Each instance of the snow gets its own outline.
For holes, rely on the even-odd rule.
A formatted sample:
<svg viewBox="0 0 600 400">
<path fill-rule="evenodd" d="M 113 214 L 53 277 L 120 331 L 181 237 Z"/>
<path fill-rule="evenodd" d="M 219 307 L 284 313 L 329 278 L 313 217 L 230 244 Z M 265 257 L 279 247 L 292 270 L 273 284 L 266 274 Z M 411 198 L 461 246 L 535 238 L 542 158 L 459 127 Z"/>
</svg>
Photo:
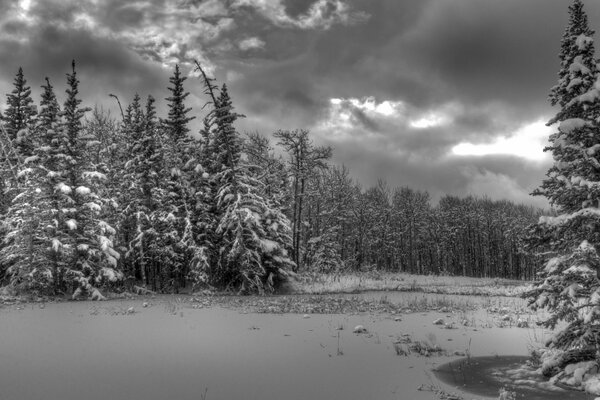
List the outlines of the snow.
<svg viewBox="0 0 600 400">
<path fill-rule="evenodd" d="M 587 154 L 593 157 L 600 148 L 600 144 L 596 144 L 586 150 Z"/>
<path fill-rule="evenodd" d="M 593 43 L 593 38 L 590 37 L 584 34 L 580 34 L 576 39 L 575 42 L 578 49 L 582 51 L 586 49 L 589 45 Z"/>
<path fill-rule="evenodd" d="M 52 243 L 51 247 L 54 252 L 58 252 L 61 246 L 62 246 L 61 242 L 57 239 L 52 239 Z"/>
<path fill-rule="evenodd" d="M 572 284 L 563 290 L 562 295 L 566 294 L 571 298 L 575 298 L 577 297 L 577 293 L 581 288 L 581 286 L 579 284 L 575 283 L 573 284 Z"/>
<path fill-rule="evenodd" d="M 590 122 L 580 118 L 571 118 L 573 119 L 568 119 L 561 122 L 559 126 L 559 130 L 563 133 L 570 133 L 575 130 L 580 129 L 587 126 L 591 126 Z"/>
<path fill-rule="evenodd" d="M 39 158 L 40 157 L 33 155 L 35 156 L 30 156 L 25 158 L 23 161 L 24 164 L 32 163 L 36 162 Z"/>
<path fill-rule="evenodd" d="M 596 395 L 600 394 L 600 375 L 594 375 L 586 378 L 582 383 L 582 385 L 585 391 L 592 394 Z M 600 400 L 600 397 L 596 397 L 596 400 Z"/>
<path fill-rule="evenodd" d="M 553 257 L 547 262 L 545 268 L 544 266 L 544 271 L 548 273 L 549 274 L 553 273 L 560 265 L 564 260 L 564 257 Z"/>
<path fill-rule="evenodd" d="M 569 108 L 575 104 L 582 103 L 593 103 L 600 98 L 600 76 L 595 82 L 593 88 L 587 92 L 572 99 L 565 107 L 565 109 Z"/>
<path fill-rule="evenodd" d="M 33 169 L 31 168 L 25 168 L 21 170 L 20 170 L 17 175 L 18 177 L 22 177 L 33 172 Z"/>
<path fill-rule="evenodd" d="M 98 224 L 98 225 L 102 231 L 109 235 L 114 235 L 116 234 L 116 230 L 114 228 L 104 221 L 100 221 Z"/>
<path fill-rule="evenodd" d="M 91 192 L 91 191 L 88 187 L 82 186 L 80 186 L 76 188 L 76 193 L 83 196 L 89 195 Z"/>
<path fill-rule="evenodd" d="M 564 372 L 568 375 L 573 375 L 565 381 L 566 384 L 571 386 L 576 387 L 581 385 L 583 381 L 583 376 L 591 369 L 595 367 L 596 363 L 595 361 L 587 361 L 574 364 L 570 364 L 566 366 Z"/>
<path fill-rule="evenodd" d="M 77 229 L 77 225 L 78 227 L 76 220 L 72 219 L 70 219 L 66 221 L 66 224 L 69 229 L 69 230 L 73 230 Z"/>
<path fill-rule="evenodd" d="M 569 71 L 572 73 L 576 73 L 578 72 L 582 74 L 590 74 L 591 72 L 583 63 L 583 57 L 580 55 L 575 57 L 572 63 L 569 67 Z"/>
<path fill-rule="evenodd" d="M 538 219 L 540 224 L 544 224 L 550 226 L 558 226 L 568 222 L 576 218 L 581 217 L 600 217 L 600 210 L 596 207 L 589 207 L 570 214 L 563 214 L 556 217 L 546 216 L 542 216 Z"/>
<path fill-rule="evenodd" d="M 109 281 L 111 282 L 115 282 L 120 280 L 123 278 L 123 274 L 119 271 L 114 270 L 113 268 L 110 268 L 102 267 L 99 272 L 99 276 L 103 277 Z"/>
<path fill-rule="evenodd" d="M 594 306 L 596 307 L 592 307 L 589 311 L 585 313 L 583 322 L 585 323 L 583 324 L 587 324 L 591 323 L 596 315 L 600 315 L 600 307 Z"/>
<path fill-rule="evenodd" d="M 597 187 L 600 187 L 600 182 L 592 181 L 590 181 L 582 177 L 578 176 L 572 176 L 571 181 L 572 184 L 576 186 L 586 187 L 590 189 Z"/>
<path fill-rule="evenodd" d="M 569 91 L 575 87 L 581 85 L 583 81 L 579 78 L 575 78 L 571 80 L 566 89 L 568 91 Z"/>
<path fill-rule="evenodd" d="M 279 248 L 279 243 L 276 242 L 268 239 L 264 239 L 260 240 L 260 245 L 263 250 L 267 253 L 272 253 Z"/>
<path fill-rule="evenodd" d="M 584 252 L 595 252 L 595 250 L 594 246 L 589 243 L 589 241 L 585 240 L 584 239 L 578 247 L 578 250 Z"/>
<path fill-rule="evenodd" d="M 95 212 L 99 212 L 101 211 L 101 207 L 97 203 L 91 202 L 87 202 L 89 203 L 85 203 L 84 206 L 89 208 L 91 210 Z"/>
<path fill-rule="evenodd" d="M 88 178 L 95 179 L 104 180 L 106 179 L 106 175 L 97 171 L 87 171 L 82 174 L 83 178 Z"/>
<path fill-rule="evenodd" d="M 72 191 L 71 187 L 62 182 L 61 182 L 56 185 L 55 189 L 59 191 L 64 194 L 70 194 Z"/>
<path fill-rule="evenodd" d="M 107 252 L 110 247 L 111 249 L 113 245 L 112 241 L 104 236 L 100 236 L 99 238 L 101 250 L 105 252 Z"/>
</svg>

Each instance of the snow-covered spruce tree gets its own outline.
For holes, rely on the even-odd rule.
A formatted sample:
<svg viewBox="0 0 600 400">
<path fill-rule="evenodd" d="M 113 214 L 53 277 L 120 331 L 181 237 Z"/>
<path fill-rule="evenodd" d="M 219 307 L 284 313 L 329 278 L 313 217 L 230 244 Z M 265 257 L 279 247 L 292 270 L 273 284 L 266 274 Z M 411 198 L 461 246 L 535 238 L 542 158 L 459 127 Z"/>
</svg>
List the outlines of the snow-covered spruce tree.
<svg viewBox="0 0 600 400">
<path fill-rule="evenodd" d="M 0 200 L 0 212 L 4 213 L 12 200 L 17 194 L 17 184 L 14 178 L 14 170 L 20 159 L 27 157 L 32 155 L 34 146 L 32 128 L 34 127 L 36 111 L 31 94 L 31 90 L 24 77 L 22 68 L 19 68 L 13 84 L 14 87 L 11 93 L 7 95 L 7 100 L 6 109 L 4 115 L 0 115 L 0 121 L 3 125 L 3 130 L 0 134 L 9 136 L 5 140 L 10 141 L 14 150 L 11 154 L 6 154 L 1 165 L 2 192 Z"/>
<path fill-rule="evenodd" d="M 65 180 L 64 174 L 65 166 L 66 136 L 65 131 L 60 128 L 60 108 L 52 86 L 46 77 L 46 84 L 42 86 L 43 90 L 40 106 L 40 112 L 36 129 L 39 140 L 39 146 L 35 149 L 39 178 L 40 200 L 45 206 L 41 213 L 44 226 L 42 227 L 47 249 L 47 266 L 52 269 L 53 289 L 55 293 L 65 289 L 63 286 L 64 272 L 67 268 L 70 260 L 69 241 L 65 219 L 65 210 L 70 207 L 70 199 L 60 190 Z"/>
<path fill-rule="evenodd" d="M 47 213 L 49 205 L 41 201 L 41 191 L 38 187 L 37 171 L 33 161 L 31 161 L 19 171 L 19 194 L 14 197 L 4 219 L 5 228 L 7 232 L 0 253 L 0 262 L 10 280 L 10 285 L 19 290 L 49 291 L 52 285 L 53 277 L 44 249 L 44 239 L 40 234 L 43 228 L 43 218 L 42 213 Z"/>
<path fill-rule="evenodd" d="M 23 69 L 20 66 L 13 84 L 14 88 L 11 93 L 7 95 L 7 107 L 2 118 L 7 132 L 10 138 L 17 146 L 19 153 L 25 157 L 32 156 L 35 145 L 32 129 L 34 126 L 37 111 L 31 96 L 31 88 L 29 87 L 23 73 Z"/>
<path fill-rule="evenodd" d="M 19 173 L 19 195 L 16 196 L 6 214 L 5 223 L 9 230 L 5 242 L 6 247 L 0 252 L 2 263 L 9 266 L 8 272 L 13 286 L 18 289 L 51 292 L 58 292 L 61 288 L 62 272 L 70 255 L 64 251 L 69 240 L 64 231 L 64 208 L 68 206 L 68 199 L 59 189 L 63 183 L 64 155 L 65 143 L 63 131 L 59 129 L 59 107 L 52 87 L 47 78 L 40 105 L 41 110 L 35 131 L 39 139 L 39 144 L 34 151 L 34 155 L 26 158 L 24 165 Z"/>
<path fill-rule="evenodd" d="M 117 268 L 118 253 L 113 248 L 113 238 L 116 232 L 114 228 L 100 218 L 105 201 L 100 195 L 105 174 L 96 170 L 94 165 L 89 162 L 88 151 L 99 143 L 93 136 L 83 133 L 82 120 L 89 108 L 82 108 L 78 93 L 79 80 L 76 75 L 74 60 L 71 73 L 67 75 L 68 89 L 66 90 L 67 96 L 63 109 L 63 119 L 62 128 L 66 137 L 65 156 L 65 181 L 57 188 L 69 197 L 70 206 L 65 209 L 65 223 L 67 227 L 73 252 L 70 267 L 64 278 L 76 284 L 75 298 L 81 295 L 101 296 L 93 286 L 116 281 L 122 278 L 122 274 Z"/>
<path fill-rule="evenodd" d="M 241 139 L 233 124 L 239 115 L 234 112 L 226 85 L 223 85 L 215 105 L 215 126 L 213 147 L 218 167 L 213 177 L 216 189 L 217 241 L 217 251 L 216 262 L 209 276 L 216 287 L 237 288 L 242 293 L 258 293 L 271 292 L 286 279 L 287 273 L 294 265 L 286 252 L 291 246 L 289 221 L 279 210 L 271 206 L 268 200 L 260 195 L 260 182 L 251 176 L 241 158 Z"/>
<path fill-rule="evenodd" d="M 146 103 L 145 112 L 141 111 L 137 95 L 132 104 L 132 116 L 129 121 L 131 140 L 131 145 L 129 150 L 130 160 L 125 164 L 124 180 L 128 185 L 123 204 L 125 216 L 130 219 L 130 224 L 136 229 L 128 245 L 127 257 L 134 261 L 138 274 L 144 285 L 151 285 L 153 290 L 162 290 L 166 285 L 165 278 L 161 272 L 161 266 L 170 261 L 168 247 L 164 246 L 164 235 L 171 234 L 164 230 L 165 225 L 161 208 L 166 195 L 164 179 L 165 174 L 163 152 L 161 147 L 153 96 L 149 96 Z"/>
<path fill-rule="evenodd" d="M 167 128 L 166 131 L 173 141 L 177 141 L 186 137 L 189 133 L 188 123 L 196 117 L 188 117 L 187 115 L 191 110 L 191 108 L 186 108 L 185 103 L 186 98 L 189 96 L 189 92 L 186 92 L 183 85 L 187 77 L 182 76 L 178 65 L 175 66 L 174 74 L 169 80 L 172 86 L 167 88 L 172 94 L 167 98 L 169 110 L 167 119 L 163 121 Z"/>
<path fill-rule="evenodd" d="M 539 279 L 527 295 L 533 309 L 544 308 L 550 311 L 550 316 L 543 325 L 553 329 L 561 321 L 566 322 L 566 326 L 548 342 L 543 372 L 549 375 L 563 373 L 565 365 L 600 358 L 600 281 L 598 277 L 600 262 L 596 249 L 600 244 L 600 165 L 596 153 L 600 147 L 599 122 L 597 115 L 600 84 L 594 56 L 593 31 L 588 27 L 587 19 L 580 0 L 575 0 L 569 8 L 569 25 L 562 39 L 561 66 L 558 85 L 552 89 L 550 100 L 553 105 L 561 105 L 561 110 L 548 124 L 559 123 L 558 132 L 550 136 L 551 145 L 545 149 L 552 152 L 554 162 L 541 186 L 533 195 L 544 195 L 560 214 L 555 217 L 541 217 L 538 224 L 531 229 L 527 245 L 534 252 L 550 257 L 538 275 Z"/>
<path fill-rule="evenodd" d="M 169 79 L 172 86 L 168 88 L 172 95 L 167 98 L 169 111 L 167 119 L 162 121 L 162 141 L 164 145 L 165 175 L 165 195 L 161 202 L 161 208 L 155 219 L 156 223 L 162 233 L 163 266 L 168 266 L 163 272 L 168 285 L 177 292 L 185 283 L 191 256 L 189 247 L 191 243 L 188 239 L 190 228 L 190 196 L 189 183 L 184 169 L 193 154 L 194 141 L 189 135 L 188 123 L 195 118 L 186 116 L 192 110 L 185 107 L 185 100 L 190 94 L 184 90 L 183 83 L 187 78 L 182 76 L 178 65 L 176 65 L 174 75 Z"/>
</svg>

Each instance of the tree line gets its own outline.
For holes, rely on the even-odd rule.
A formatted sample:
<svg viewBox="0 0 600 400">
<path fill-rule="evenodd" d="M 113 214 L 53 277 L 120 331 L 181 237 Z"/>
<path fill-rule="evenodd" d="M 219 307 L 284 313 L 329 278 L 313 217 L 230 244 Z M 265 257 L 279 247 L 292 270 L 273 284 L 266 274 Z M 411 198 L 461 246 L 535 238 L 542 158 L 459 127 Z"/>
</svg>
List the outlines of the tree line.
<svg viewBox="0 0 600 400">
<path fill-rule="evenodd" d="M 21 67 L 16 76 L 2 119 L 2 193 L 0 211 L 3 215 L 0 280 L 20 290 L 88 295 L 99 287 L 139 284 L 154 291 L 177 292 L 186 287 L 207 287 L 249 293 L 273 292 L 293 272 L 315 271 L 325 273 L 375 269 L 389 271 L 495 277 L 531 278 L 536 259 L 520 250 L 526 227 L 537 220 L 541 210 L 526 206 L 483 198 L 446 196 L 433 206 L 427 193 L 406 187 L 390 188 L 383 180 L 365 190 L 353 180 L 348 168 L 331 163 L 332 148 L 315 145 L 307 130 L 277 131 L 271 139 L 257 133 L 241 135 L 234 126 L 238 117 L 226 85 L 219 86 L 196 65 L 208 104 L 199 133 L 190 132 L 189 124 L 196 116 L 186 104 L 185 78 L 177 65 L 169 81 L 168 116 L 158 118 L 154 98 L 135 95 L 117 119 L 99 109 L 82 107 L 75 62 L 67 76 L 66 100 L 61 107 L 47 78 L 37 108 Z"/>
</svg>

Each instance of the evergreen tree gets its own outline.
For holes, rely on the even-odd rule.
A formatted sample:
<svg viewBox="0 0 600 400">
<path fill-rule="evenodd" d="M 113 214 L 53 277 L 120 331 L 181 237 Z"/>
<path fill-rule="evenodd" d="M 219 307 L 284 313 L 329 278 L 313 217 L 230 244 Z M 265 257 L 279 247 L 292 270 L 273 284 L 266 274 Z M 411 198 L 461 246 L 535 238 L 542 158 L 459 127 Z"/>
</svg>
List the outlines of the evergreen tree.
<svg viewBox="0 0 600 400">
<path fill-rule="evenodd" d="M 594 84 L 597 71 L 597 66 L 594 54 L 593 36 L 595 32 L 588 26 L 588 18 L 583 8 L 583 1 L 575 0 L 569 7 L 569 21 L 562 38 L 561 44 L 559 77 L 558 84 L 552 88 L 549 98 L 552 105 L 558 105 L 564 109 L 576 96 L 586 93 Z"/>
<path fill-rule="evenodd" d="M 62 128 L 66 137 L 65 173 L 66 181 L 59 188 L 69 199 L 70 207 L 66 209 L 66 223 L 71 240 L 73 254 L 68 277 L 78 285 L 74 298 L 81 294 L 93 294 L 94 290 L 93 285 L 121 279 L 122 274 L 117 268 L 118 253 L 113 248 L 113 240 L 116 230 L 100 218 L 105 200 L 100 196 L 102 183 L 106 178 L 105 174 L 96 170 L 87 156 L 87 151 L 90 147 L 98 145 L 98 141 L 92 135 L 84 135 L 82 121 L 85 113 L 91 109 L 80 107 L 81 101 L 78 97 L 78 80 L 75 69 L 75 61 L 72 65 L 72 73 L 67 74 L 68 87 L 66 91 L 67 97 L 63 109 L 64 120 Z"/>
<path fill-rule="evenodd" d="M 143 284 L 151 284 L 153 290 L 163 289 L 166 285 L 165 278 L 162 269 L 168 270 L 167 263 L 173 261 L 166 257 L 163 235 L 169 236 L 170 232 L 164 230 L 164 223 L 160 209 L 166 197 L 164 177 L 165 177 L 163 152 L 160 141 L 153 96 L 148 96 L 144 113 L 141 109 L 139 98 L 137 94 L 130 108 L 129 127 L 128 131 L 132 137 L 129 151 L 130 159 L 125 166 L 124 179 L 127 183 L 126 192 L 123 198 L 124 213 L 130 222 L 128 226 L 134 227 L 134 232 L 128 243 L 128 258 L 133 259 Z"/>
<path fill-rule="evenodd" d="M 178 65 L 176 64 L 174 74 L 169 80 L 172 86 L 167 89 L 171 92 L 171 96 L 167 97 L 169 111 L 168 116 L 164 123 L 171 140 L 178 141 L 186 137 L 189 133 L 188 123 L 196 117 L 187 117 L 187 115 L 192 109 L 186 107 L 184 102 L 190 93 L 185 91 L 183 84 L 187 78 L 182 76 Z"/>
<path fill-rule="evenodd" d="M 594 357 L 600 343 L 600 307 L 600 281 L 598 277 L 599 259 L 595 249 L 600 243 L 600 204 L 596 203 L 600 193 L 600 164 L 595 152 L 600 146 L 594 103 L 599 98 L 595 82 L 598 72 L 595 65 L 592 32 L 587 25 L 587 19 L 580 0 L 575 0 L 569 10 L 569 25 L 563 37 L 559 85 L 552 89 L 551 103 L 560 105 L 561 109 L 551 123 L 560 122 L 557 133 L 550 136 L 551 146 L 547 149 L 552 152 L 554 163 L 536 194 L 546 196 L 560 214 L 555 217 L 542 217 L 537 225 L 532 228 L 528 243 L 530 249 L 539 253 L 552 256 L 538 274 L 539 278 L 535 286 L 527 295 L 533 308 L 547 308 L 552 314 L 543 324 L 553 329 L 560 321 L 565 321 L 568 325 L 548 343 L 549 347 L 561 351 L 566 351 L 575 362 Z"/>
<path fill-rule="evenodd" d="M 40 138 L 39 146 L 35 150 L 35 155 L 27 158 L 19 174 L 19 194 L 14 199 L 6 215 L 6 220 L 9 231 L 5 239 L 5 246 L 0 254 L 3 264 L 10 266 L 8 272 L 11 277 L 11 283 L 16 287 L 22 289 L 50 291 L 60 291 L 64 270 L 70 258 L 69 249 L 69 239 L 65 232 L 65 211 L 71 205 L 63 190 L 64 184 L 63 170 L 65 166 L 65 137 L 59 127 L 59 107 L 50 82 L 46 78 L 46 84 L 43 88 L 40 117 L 36 129 Z"/>
<path fill-rule="evenodd" d="M 40 144 L 36 150 L 40 177 L 39 188 L 41 192 L 41 200 L 48 206 L 41 212 L 47 214 L 43 220 L 47 221 L 44 231 L 48 245 L 48 264 L 52 269 L 54 288 L 55 293 L 63 289 L 64 272 L 70 259 L 69 248 L 69 240 L 65 216 L 65 209 L 68 209 L 70 200 L 61 190 L 65 181 L 64 171 L 66 167 L 65 163 L 66 137 L 64 130 L 60 128 L 60 108 L 50 81 L 46 77 L 46 84 L 42 86 L 43 90 L 37 129 L 40 139 Z"/>
<path fill-rule="evenodd" d="M 11 93 L 7 95 L 7 106 L 3 118 L 7 132 L 11 140 L 16 143 L 20 153 L 24 158 L 32 155 L 35 142 L 29 129 L 33 128 L 37 111 L 34 105 L 31 96 L 31 88 L 28 86 L 21 67 L 20 66 L 14 81 L 14 88 Z"/>
<path fill-rule="evenodd" d="M 287 272 L 294 264 L 288 256 L 287 249 L 291 247 L 291 240 L 289 222 L 281 212 L 270 205 L 268 200 L 260 195 L 260 182 L 252 177 L 244 164 L 240 163 L 241 149 L 241 140 L 233 125 L 239 115 L 235 113 L 226 86 L 223 85 L 215 109 L 215 127 L 213 148 L 219 168 L 213 178 L 216 183 L 217 239 L 217 259 L 209 276 L 216 286 L 223 287 L 238 288 L 242 293 L 253 292 L 263 293 L 272 291 L 286 278 Z"/>
</svg>

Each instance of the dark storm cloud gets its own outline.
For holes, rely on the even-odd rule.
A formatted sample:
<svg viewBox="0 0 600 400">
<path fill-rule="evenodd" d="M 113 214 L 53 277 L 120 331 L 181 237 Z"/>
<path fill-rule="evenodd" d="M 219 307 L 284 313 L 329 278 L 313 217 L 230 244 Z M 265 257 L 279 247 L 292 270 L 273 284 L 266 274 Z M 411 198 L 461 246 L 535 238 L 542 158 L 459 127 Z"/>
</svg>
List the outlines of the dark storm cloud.
<svg viewBox="0 0 600 400">
<path fill-rule="evenodd" d="M 181 62 L 186 73 L 192 70 L 192 59 L 198 59 L 212 75 L 228 83 L 237 111 L 248 116 L 239 122 L 240 131 L 259 131 L 266 135 L 278 129 L 311 128 L 317 144 L 333 144 L 335 161 L 345 163 L 364 185 L 374 182 L 379 177 L 387 178 L 392 186 L 406 184 L 429 190 L 437 197 L 443 193 L 483 192 L 525 201 L 549 165 L 509 155 L 472 157 L 451 155 L 453 147 L 461 143 L 492 143 L 500 136 L 510 136 L 526 125 L 549 118 L 553 111 L 545 101 L 549 89 L 555 84 L 561 35 L 566 24 L 568 0 L 512 0 L 492 1 L 470 0 L 142 0 L 128 3 L 120 0 L 33 0 L 17 2 L 0 2 L 0 89 L 7 93 L 19 64 L 23 66 L 29 83 L 37 90 L 44 76 L 50 76 L 61 95 L 71 59 L 77 59 L 82 91 L 87 103 L 108 102 L 107 93 L 115 93 L 126 103 L 136 91 L 163 99 L 173 64 Z M 197 109 L 205 102 L 200 83 L 190 78 L 186 87 L 192 92 L 188 104 Z M 600 3 L 588 1 L 585 5 L 593 27 L 600 28 Z M 393 112 L 373 111 L 365 104 L 367 98 L 373 98 L 370 108 L 388 102 L 394 106 Z"/>
</svg>

